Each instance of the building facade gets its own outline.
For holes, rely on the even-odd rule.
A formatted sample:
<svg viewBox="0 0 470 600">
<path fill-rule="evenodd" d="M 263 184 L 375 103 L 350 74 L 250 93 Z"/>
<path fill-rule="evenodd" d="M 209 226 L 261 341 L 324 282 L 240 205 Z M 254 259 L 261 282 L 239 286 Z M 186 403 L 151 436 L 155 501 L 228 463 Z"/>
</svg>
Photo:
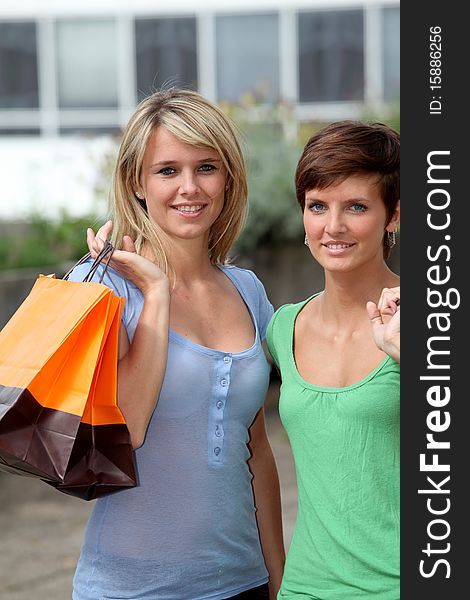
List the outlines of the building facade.
<svg viewBox="0 0 470 600">
<path fill-rule="evenodd" d="M 353 118 L 368 110 L 382 113 L 399 102 L 399 3 L 385 0 L 259 0 L 206 0 L 200 3 L 189 0 L 172 0 L 166 3 L 156 0 L 83 0 L 79 3 L 67 3 L 60 0 L 3 0 L 0 4 L 0 136 L 64 136 L 77 133 L 93 135 L 118 132 L 127 121 L 138 101 L 163 84 L 185 85 L 196 89 L 214 101 L 257 105 L 289 103 L 299 121 Z"/>
</svg>

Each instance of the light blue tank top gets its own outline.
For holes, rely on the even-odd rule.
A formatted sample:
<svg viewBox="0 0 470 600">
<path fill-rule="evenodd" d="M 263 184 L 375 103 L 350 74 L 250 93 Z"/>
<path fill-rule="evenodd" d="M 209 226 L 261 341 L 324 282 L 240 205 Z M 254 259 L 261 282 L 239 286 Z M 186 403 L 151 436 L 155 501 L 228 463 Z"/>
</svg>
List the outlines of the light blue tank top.
<svg viewBox="0 0 470 600">
<path fill-rule="evenodd" d="M 268 386 L 269 368 L 261 344 L 273 310 L 261 283 L 251 271 L 232 266 L 221 266 L 222 270 L 237 288 L 248 308 L 256 328 L 256 340 L 252 347 L 238 353 L 218 351 L 196 344 L 170 329 L 167 367 L 157 406 L 149 424 L 144 444 L 135 453 L 139 486 L 96 500 L 87 526 L 81 553 L 74 580 L 73 600 L 220 600 L 265 583 L 268 579 L 259 541 L 248 460 L 248 429 L 263 403 Z M 126 299 L 123 321 L 131 341 L 144 303 L 140 290 L 110 268 L 102 281 Z M 86 264 L 76 267 L 69 279 L 81 281 L 90 266 Z"/>
</svg>

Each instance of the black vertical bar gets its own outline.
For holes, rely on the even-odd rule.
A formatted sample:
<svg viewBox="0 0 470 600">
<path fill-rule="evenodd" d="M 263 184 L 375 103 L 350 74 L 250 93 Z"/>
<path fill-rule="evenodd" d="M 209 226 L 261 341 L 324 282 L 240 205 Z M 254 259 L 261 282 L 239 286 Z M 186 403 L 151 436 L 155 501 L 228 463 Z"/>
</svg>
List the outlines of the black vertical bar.
<svg viewBox="0 0 470 600">
<path fill-rule="evenodd" d="M 466 178 L 470 165 L 465 159 L 468 154 L 468 105 L 466 95 L 470 33 L 460 2 L 428 0 L 422 3 L 409 1 L 401 3 L 401 136 L 402 140 L 401 245 L 403 324 L 403 355 L 401 389 L 401 458 L 402 472 L 401 495 L 401 599 L 457 599 L 468 595 L 468 552 L 466 539 L 470 532 L 468 514 L 470 502 L 466 490 L 470 436 L 468 414 L 469 397 L 466 374 L 470 372 L 470 355 L 465 314 L 466 297 L 465 286 L 469 271 L 469 203 Z"/>
</svg>

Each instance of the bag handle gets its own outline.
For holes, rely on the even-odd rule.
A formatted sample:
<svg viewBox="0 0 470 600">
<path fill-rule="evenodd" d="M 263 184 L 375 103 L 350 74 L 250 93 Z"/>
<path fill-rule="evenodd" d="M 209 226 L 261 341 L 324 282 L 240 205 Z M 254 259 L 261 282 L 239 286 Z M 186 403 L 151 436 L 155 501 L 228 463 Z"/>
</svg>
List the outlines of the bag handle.
<svg viewBox="0 0 470 600">
<path fill-rule="evenodd" d="M 103 247 L 94 260 L 82 282 L 90 282 L 95 274 L 98 268 L 103 262 L 106 259 L 99 281 L 101 283 L 106 272 L 114 250 L 113 245 L 107 240 L 106 240 Z M 75 267 L 84 263 L 91 257 L 91 253 L 89 252 L 70 268 L 68 272 L 64 275 L 62 279 L 67 280 Z"/>
</svg>

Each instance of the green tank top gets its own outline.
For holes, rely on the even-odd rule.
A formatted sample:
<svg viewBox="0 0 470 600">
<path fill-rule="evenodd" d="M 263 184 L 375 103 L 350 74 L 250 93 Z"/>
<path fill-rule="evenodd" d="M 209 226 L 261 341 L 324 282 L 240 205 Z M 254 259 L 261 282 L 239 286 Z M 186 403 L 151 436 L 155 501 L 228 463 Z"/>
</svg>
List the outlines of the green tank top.
<svg viewBox="0 0 470 600">
<path fill-rule="evenodd" d="M 278 600 L 353 600 L 357 599 L 398 600 L 400 596 L 399 579 L 399 467 L 400 463 L 399 404 L 400 365 L 388 357 L 367 376 L 355 384 L 339 388 L 312 385 L 301 377 L 296 366 L 293 351 L 294 320 L 310 298 L 300 303 L 281 306 L 273 316 L 267 330 L 268 349 L 280 372 L 282 381 L 279 408 L 280 416 L 289 438 L 294 457 L 298 489 L 298 512 Z"/>
</svg>

